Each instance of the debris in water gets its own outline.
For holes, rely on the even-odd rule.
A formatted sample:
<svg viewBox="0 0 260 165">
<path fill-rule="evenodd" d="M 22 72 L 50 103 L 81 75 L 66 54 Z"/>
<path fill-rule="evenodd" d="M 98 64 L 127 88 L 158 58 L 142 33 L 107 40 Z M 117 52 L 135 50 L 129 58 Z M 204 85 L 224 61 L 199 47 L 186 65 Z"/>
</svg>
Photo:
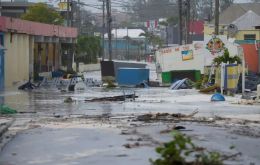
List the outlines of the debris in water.
<svg viewBox="0 0 260 165">
<path fill-rule="evenodd" d="M 84 100 L 87 102 L 95 102 L 110 101 L 125 101 L 127 99 L 131 99 L 135 100 L 134 99 L 139 97 L 134 94 L 130 94 L 128 95 L 123 95 L 117 96 L 107 97 L 95 98 L 88 100 Z"/>
</svg>

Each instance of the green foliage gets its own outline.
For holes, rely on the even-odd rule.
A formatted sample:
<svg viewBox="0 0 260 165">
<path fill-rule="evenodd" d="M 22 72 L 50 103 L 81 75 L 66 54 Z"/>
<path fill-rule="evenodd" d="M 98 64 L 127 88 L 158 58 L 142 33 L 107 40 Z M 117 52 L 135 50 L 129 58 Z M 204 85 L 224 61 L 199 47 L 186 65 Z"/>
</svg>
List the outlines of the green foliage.
<svg viewBox="0 0 260 165">
<path fill-rule="evenodd" d="M 150 160 L 150 162 L 154 165 L 223 165 L 220 154 L 216 152 L 211 152 L 207 151 L 204 149 L 196 147 L 192 142 L 190 138 L 176 131 L 173 132 L 174 140 L 164 144 L 163 146 L 156 148 L 156 152 L 160 154 L 161 156 L 162 157 L 155 160 Z"/>
<path fill-rule="evenodd" d="M 217 65 L 218 67 L 221 63 L 225 63 L 234 64 L 234 63 L 241 64 L 241 60 L 239 56 L 230 57 L 230 55 L 228 49 L 225 49 L 224 52 L 225 53 L 221 56 L 216 57 L 213 61 L 213 63 Z"/>
<path fill-rule="evenodd" d="M 64 21 L 60 14 L 53 9 L 49 8 L 46 4 L 40 3 L 38 3 L 34 5 L 30 7 L 29 6 L 28 12 L 22 15 L 21 18 L 25 20 L 44 23 L 50 24 L 61 25 Z"/>
<path fill-rule="evenodd" d="M 16 114 L 17 112 L 17 111 L 5 105 L 0 105 L 0 114 Z"/>
<path fill-rule="evenodd" d="M 113 81 L 109 80 L 107 82 L 107 88 L 115 88 L 116 86 Z"/>
<path fill-rule="evenodd" d="M 157 46 L 160 48 L 161 46 L 162 48 L 163 40 L 158 36 L 157 36 L 150 32 L 144 32 L 146 33 L 142 33 L 138 36 L 144 36 L 148 42 L 150 44 L 154 46 L 154 47 Z"/>
<path fill-rule="evenodd" d="M 79 36 L 77 42 L 76 48 L 76 52 L 75 61 L 78 62 L 82 62 L 86 64 L 91 63 L 96 63 L 97 61 L 97 57 L 99 56 L 101 49 L 100 39 L 99 37 L 91 36 Z"/>
</svg>

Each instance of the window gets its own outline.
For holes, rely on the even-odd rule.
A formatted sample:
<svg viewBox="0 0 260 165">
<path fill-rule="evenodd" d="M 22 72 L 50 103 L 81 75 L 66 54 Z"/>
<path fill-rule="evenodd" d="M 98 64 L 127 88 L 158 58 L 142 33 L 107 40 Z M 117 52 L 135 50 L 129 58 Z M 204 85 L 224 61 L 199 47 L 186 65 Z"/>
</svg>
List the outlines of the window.
<svg viewBox="0 0 260 165">
<path fill-rule="evenodd" d="M 244 40 L 256 40 L 256 35 L 254 34 L 245 34 L 244 36 Z"/>
</svg>

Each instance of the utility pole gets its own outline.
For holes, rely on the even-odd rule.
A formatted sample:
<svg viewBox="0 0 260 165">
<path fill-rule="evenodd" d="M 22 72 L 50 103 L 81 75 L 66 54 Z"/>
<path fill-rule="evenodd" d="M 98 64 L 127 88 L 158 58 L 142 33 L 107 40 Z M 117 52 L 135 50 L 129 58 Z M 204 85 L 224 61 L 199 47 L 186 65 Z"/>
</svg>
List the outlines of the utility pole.
<svg viewBox="0 0 260 165">
<path fill-rule="evenodd" d="M 108 43 L 109 57 L 109 61 L 112 61 L 112 45 L 111 40 L 112 42 L 111 26 L 112 21 L 111 14 L 111 9 L 110 0 L 106 0 L 107 16 L 107 23 L 108 39 Z"/>
<path fill-rule="evenodd" d="M 67 11 L 66 15 L 67 23 L 67 27 L 70 27 L 70 20 L 69 22 L 70 18 L 70 0 L 67 0 Z"/>
<path fill-rule="evenodd" d="M 215 0 L 215 35 L 219 35 L 219 0 Z"/>
<path fill-rule="evenodd" d="M 103 1 L 102 12 L 103 10 L 102 17 L 102 61 L 104 61 L 105 55 L 105 41 L 104 37 L 105 33 L 105 0 L 101 0 Z"/>
<path fill-rule="evenodd" d="M 2 2 L 1 1 L 3 0 L 0 0 L 0 16 L 2 16 Z"/>
<path fill-rule="evenodd" d="M 211 22 L 213 15 L 213 0 L 210 0 L 210 10 L 208 22 Z"/>
<path fill-rule="evenodd" d="M 179 15 L 179 45 L 182 45 L 183 31 L 182 16 L 182 0 L 178 0 Z"/>
<path fill-rule="evenodd" d="M 186 22 L 185 26 L 186 24 L 185 33 L 185 44 L 190 44 L 190 32 L 189 34 L 190 30 L 190 0 L 186 0 L 185 5 L 186 13 L 185 11 L 186 15 Z"/>
</svg>

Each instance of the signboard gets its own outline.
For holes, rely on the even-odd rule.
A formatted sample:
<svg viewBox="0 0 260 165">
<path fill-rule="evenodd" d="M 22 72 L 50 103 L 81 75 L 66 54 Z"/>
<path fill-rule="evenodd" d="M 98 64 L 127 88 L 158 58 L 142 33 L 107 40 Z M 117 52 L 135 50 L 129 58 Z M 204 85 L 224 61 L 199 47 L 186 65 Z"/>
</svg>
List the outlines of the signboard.
<svg viewBox="0 0 260 165">
<path fill-rule="evenodd" d="M 146 27 L 151 30 L 159 28 L 158 27 L 158 20 L 149 20 L 147 21 L 146 22 Z"/>
<path fill-rule="evenodd" d="M 185 50 L 181 52 L 182 54 L 182 59 L 183 61 L 192 60 L 193 58 L 193 51 L 191 50 Z"/>
<path fill-rule="evenodd" d="M 210 39 L 206 45 L 206 48 L 213 54 L 211 55 L 215 55 L 215 54 L 220 52 L 224 50 L 225 49 L 225 45 L 221 39 L 217 37 L 213 36 L 212 39 Z"/>
<path fill-rule="evenodd" d="M 67 2 L 59 2 L 58 5 L 60 11 L 67 11 Z M 70 11 L 70 7 L 69 5 L 69 9 Z"/>
</svg>

